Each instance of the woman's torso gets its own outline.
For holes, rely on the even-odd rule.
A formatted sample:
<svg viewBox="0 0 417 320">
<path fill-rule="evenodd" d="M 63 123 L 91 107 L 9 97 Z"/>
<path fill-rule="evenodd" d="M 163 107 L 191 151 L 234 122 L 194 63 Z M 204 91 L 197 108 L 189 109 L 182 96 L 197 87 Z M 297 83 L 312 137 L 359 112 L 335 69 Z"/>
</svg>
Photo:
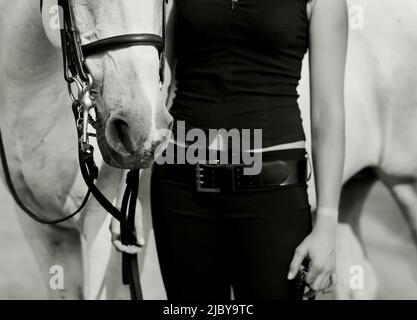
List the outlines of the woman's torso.
<svg viewBox="0 0 417 320">
<path fill-rule="evenodd" d="M 232 0 L 177 0 L 174 21 L 175 30 L 174 43 L 177 62 L 176 74 L 177 84 L 176 96 L 171 111 L 176 120 L 184 120 L 188 126 L 207 129 L 262 129 L 263 148 L 305 140 L 301 117 L 297 102 L 298 98 L 297 88 L 300 78 L 302 61 L 308 47 L 308 21 L 306 0 L 239 0 L 232 11 Z"/>
</svg>

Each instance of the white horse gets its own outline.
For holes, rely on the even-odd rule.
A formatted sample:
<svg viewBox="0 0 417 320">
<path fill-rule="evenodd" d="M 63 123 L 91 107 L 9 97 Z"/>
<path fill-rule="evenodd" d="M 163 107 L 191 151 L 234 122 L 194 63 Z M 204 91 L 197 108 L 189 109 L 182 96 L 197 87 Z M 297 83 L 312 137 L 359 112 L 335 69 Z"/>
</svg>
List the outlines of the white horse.
<svg viewBox="0 0 417 320">
<path fill-rule="evenodd" d="M 44 0 L 42 17 L 38 1 L 28 0 L 0 0 L 0 123 L 13 182 L 24 203 L 43 218 L 52 219 L 63 217 L 77 208 L 87 190 L 79 174 L 77 155 L 77 138 L 71 110 L 71 104 L 63 77 L 59 30 L 54 25 L 58 12 L 53 10 L 57 0 Z M 93 77 L 98 108 L 100 151 L 105 161 L 121 168 L 150 165 L 149 157 L 160 139 L 159 132 L 169 126 L 171 118 L 167 111 L 159 87 L 159 59 L 157 50 L 149 46 L 138 46 L 112 51 L 86 60 Z M 98 293 L 100 285 L 93 288 L 93 279 L 99 277 L 98 267 L 105 269 L 108 263 L 104 256 L 90 252 L 107 215 L 92 198 L 79 218 L 58 226 L 40 225 L 27 217 L 17 208 L 17 214 L 24 233 L 30 243 L 51 297 L 67 299 L 94 298 Z M 162 1 L 158 0 L 72 0 L 72 7 L 76 27 L 84 44 L 100 39 L 124 34 L 139 33 L 161 34 Z M 98 184 L 108 198 L 116 201 L 121 191 L 124 172 L 102 163 Z M 61 266 L 64 273 L 64 289 L 52 290 L 50 286 L 51 268 L 55 266 Z M 125 292 L 115 288 L 108 297 L 115 297 L 118 292 L 125 297 Z M 109 282 L 120 284 L 120 278 L 109 277 Z M 108 270 L 117 271 L 118 266 L 110 264 Z M 110 246 L 110 240 L 103 247 Z"/>
<path fill-rule="evenodd" d="M 347 182 L 364 168 L 371 168 L 382 182 L 387 186 L 398 203 L 408 223 L 417 247 L 417 89 L 417 62 L 415 55 L 417 44 L 417 1 L 413 0 L 396 1 L 392 0 L 348 0 L 350 11 L 350 29 L 346 75 L 346 159 L 344 181 Z M 373 299 L 378 297 L 378 281 L 362 245 L 359 222 L 363 203 L 369 194 L 362 188 L 351 199 L 342 194 L 340 225 L 338 236 L 337 274 L 338 282 L 336 297 L 340 299 Z M 362 276 L 364 287 L 354 285 L 356 281 L 362 282 Z M 309 118 L 306 111 L 304 117 Z"/>
</svg>

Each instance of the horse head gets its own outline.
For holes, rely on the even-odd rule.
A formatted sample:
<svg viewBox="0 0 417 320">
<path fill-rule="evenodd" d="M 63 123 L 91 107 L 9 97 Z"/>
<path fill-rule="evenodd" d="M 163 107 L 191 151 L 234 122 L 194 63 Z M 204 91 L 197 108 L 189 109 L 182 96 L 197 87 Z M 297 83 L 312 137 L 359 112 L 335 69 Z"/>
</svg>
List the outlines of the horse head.
<svg viewBox="0 0 417 320">
<path fill-rule="evenodd" d="M 172 118 L 169 114 L 161 93 L 159 72 L 160 64 L 160 57 L 157 49 L 152 46 L 131 46 L 126 48 L 106 51 L 86 58 L 86 64 L 93 79 L 91 91 L 97 106 L 97 139 L 104 160 L 109 164 L 116 167 L 128 169 L 147 167 L 153 162 L 155 151 L 162 143 L 166 143 L 166 134 L 172 123 Z M 108 0 L 104 1 L 90 0 L 69 0 L 74 22 L 74 26 L 80 37 L 82 46 L 99 40 L 127 34 L 161 34 L 164 21 L 162 21 L 163 0 Z M 45 0 L 43 6 L 43 25 L 48 38 L 55 47 L 60 48 L 61 44 L 59 28 L 53 28 L 53 14 L 63 17 L 56 0 Z"/>
</svg>

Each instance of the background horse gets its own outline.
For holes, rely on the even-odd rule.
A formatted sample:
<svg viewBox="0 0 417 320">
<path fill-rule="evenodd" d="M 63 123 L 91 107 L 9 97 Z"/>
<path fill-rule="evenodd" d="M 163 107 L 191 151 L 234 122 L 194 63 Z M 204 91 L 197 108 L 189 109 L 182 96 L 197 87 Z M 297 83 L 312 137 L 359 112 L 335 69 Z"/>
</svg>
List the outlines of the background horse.
<svg viewBox="0 0 417 320">
<path fill-rule="evenodd" d="M 391 0 L 349 0 L 350 24 L 346 79 L 345 103 L 346 113 L 346 160 L 344 178 L 346 183 L 365 169 L 385 184 L 397 202 L 408 224 L 417 247 L 417 129 L 417 96 L 415 92 L 417 85 L 417 62 L 414 58 L 417 45 L 417 2 L 413 0 L 404 0 L 400 2 Z M 337 261 L 338 285 L 336 296 L 343 299 L 357 298 L 370 299 L 378 297 L 378 284 L 373 268 L 366 257 L 359 226 L 359 222 L 363 211 L 362 205 L 367 200 L 372 183 L 368 180 L 355 185 L 356 191 L 350 188 L 342 193 L 340 213 L 340 225 L 338 237 L 338 257 Z M 305 120 L 309 119 L 307 71 L 300 89 L 302 95 L 301 100 Z M 355 269 L 363 276 L 364 287 L 359 289 L 352 285 Z M 314 203 L 314 193 L 311 197 Z M 374 226 L 368 225 L 369 230 Z"/>
<path fill-rule="evenodd" d="M 79 174 L 77 152 L 77 138 L 69 99 L 63 75 L 58 18 L 60 13 L 54 0 L 44 1 L 41 17 L 38 0 L 0 0 L 0 119 L 0 123 L 13 182 L 24 203 L 43 218 L 49 219 L 62 218 L 77 208 L 86 193 L 86 188 Z M 152 153 L 160 141 L 159 131 L 168 127 L 171 121 L 162 99 L 159 87 L 159 57 L 156 49 L 149 46 L 139 46 L 105 53 L 86 60 L 94 80 L 93 91 L 97 103 L 98 137 L 101 154 L 106 162 L 122 169 L 149 165 L 153 157 Z M 109 252 L 110 241 L 96 243 L 97 236 L 107 216 L 93 198 L 78 219 L 58 226 L 39 225 L 17 209 L 18 218 L 25 235 L 29 241 L 52 298 L 78 299 L 95 297 L 99 289 L 93 280 L 102 278 L 107 263 L 106 256 Z M 108 37 L 132 33 L 161 33 L 162 0 L 130 0 L 116 1 L 72 0 L 72 8 L 76 25 L 83 44 Z M 124 178 L 123 171 L 102 163 L 98 185 L 109 199 L 117 199 L 121 190 L 120 186 Z M 49 287 L 53 266 L 60 266 L 64 273 L 64 290 L 53 290 Z M 121 278 L 110 278 L 111 283 L 121 283 Z M 117 287 L 110 297 L 120 293 L 124 295 Z M 99 254 L 91 251 L 95 246 L 100 250 Z M 118 267 L 110 265 L 108 270 L 115 271 Z"/>
</svg>

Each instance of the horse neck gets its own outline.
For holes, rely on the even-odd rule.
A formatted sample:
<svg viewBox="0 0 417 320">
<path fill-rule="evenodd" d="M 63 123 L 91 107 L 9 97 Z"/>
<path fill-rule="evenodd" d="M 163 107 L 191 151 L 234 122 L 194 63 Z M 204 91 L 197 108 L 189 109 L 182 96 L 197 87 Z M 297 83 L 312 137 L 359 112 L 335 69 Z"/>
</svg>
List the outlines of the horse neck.
<svg viewBox="0 0 417 320">
<path fill-rule="evenodd" d="M 65 84 L 62 78 L 61 53 L 51 45 L 45 34 L 42 23 L 38 1 L 16 0 L 14 6 L 9 7 L 7 11 L 3 16 L 2 27 L 3 36 L 1 46 L 0 63 L 2 70 L 0 77 L 4 92 L 5 102 L 2 106 L 2 118 L 7 117 L 7 123 L 12 126 L 23 127 L 29 124 L 36 127 L 40 113 L 46 117 L 54 117 L 58 116 L 60 104 L 56 102 L 62 100 L 65 93 Z"/>
<path fill-rule="evenodd" d="M 37 96 L 42 92 L 44 88 L 56 85 L 58 77 L 61 73 L 60 52 L 52 46 L 46 36 L 43 28 L 39 8 L 39 3 L 36 1 L 23 1 L 21 0 L 16 2 L 16 6 L 10 10 L 10 15 L 6 16 L 7 21 L 5 22 L 6 30 L 2 31 L 6 34 L 2 45 L 4 53 L 3 72 L 8 78 L 8 85 L 19 87 L 19 93 L 22 97 L 29 96 Z M 61 85 L 63 81 L 58 81 Z"/>
</svg>

